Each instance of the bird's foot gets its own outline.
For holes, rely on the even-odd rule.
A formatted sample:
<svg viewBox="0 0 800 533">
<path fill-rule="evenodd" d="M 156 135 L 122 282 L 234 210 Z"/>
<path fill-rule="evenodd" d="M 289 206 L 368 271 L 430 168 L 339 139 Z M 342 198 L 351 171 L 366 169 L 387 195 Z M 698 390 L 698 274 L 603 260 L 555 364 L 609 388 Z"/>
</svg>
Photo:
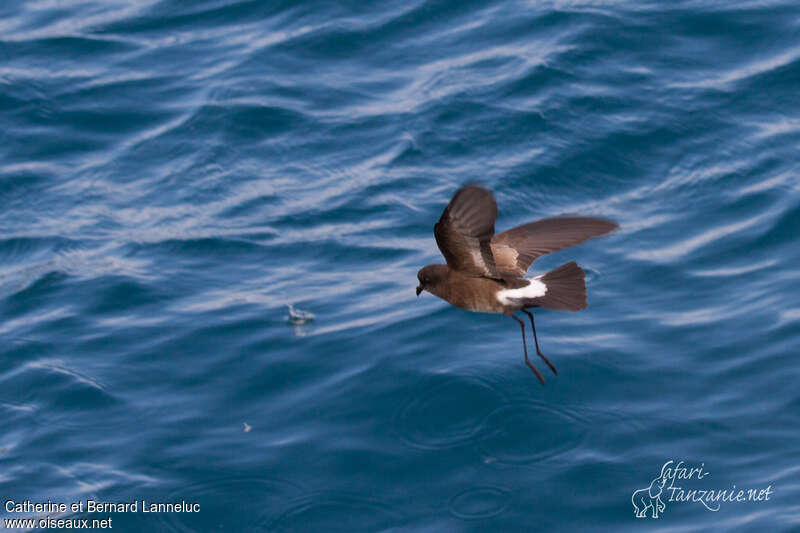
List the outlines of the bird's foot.
<svg viewBox="0 0 800 533">
<path fill-rule="evenodd" d="M 530 361 L 526 361 L 526 363 L 539 380 L 543 386 L 545 383 L 545 381 L 543 377 L 539 371 L 533 365 Z"/>
<path fill-rule="evenodd" d="M 549 360 L 541 351 L 537 349 L 537 355 L 542 358 L 545 362 L 550 368 L 555 375 L 559 375 L 556 369 L 552 363 Z"/>
</svg>

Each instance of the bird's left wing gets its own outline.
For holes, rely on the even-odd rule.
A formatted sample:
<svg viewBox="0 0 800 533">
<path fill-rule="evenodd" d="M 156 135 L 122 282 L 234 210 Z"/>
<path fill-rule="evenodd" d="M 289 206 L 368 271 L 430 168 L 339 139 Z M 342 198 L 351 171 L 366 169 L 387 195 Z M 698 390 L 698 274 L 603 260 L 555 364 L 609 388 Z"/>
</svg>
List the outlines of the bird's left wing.
<svg viewBox="0 0 800 533">
<path fill-rule="evenodd" d="M 467 185 L 458 190 L 444 211 L 439 221 L 433 229 L 437 243 L 449 267 L 471 276 L 482 277 L 497 277 L 496 269 L 491 247 L 491 240 L 494 233 L 494 224 L 498 212 L 496 202 L 491 192 L 476 185 Z"/>
<path fill-rule="evenodd" d="M 513 228 L 494 236 L 491 241 L 491 247 L 496 263 L 496 268 L 501 276 L 524 276 L 531 263 L 541 256 L 561 249 L 581 243 L 591 238 L 603 235 L 615 230 L 619 227 L 616 223 L 605 219 L 582 217 L 556 217 L 536 221 Z"/>
</svg>

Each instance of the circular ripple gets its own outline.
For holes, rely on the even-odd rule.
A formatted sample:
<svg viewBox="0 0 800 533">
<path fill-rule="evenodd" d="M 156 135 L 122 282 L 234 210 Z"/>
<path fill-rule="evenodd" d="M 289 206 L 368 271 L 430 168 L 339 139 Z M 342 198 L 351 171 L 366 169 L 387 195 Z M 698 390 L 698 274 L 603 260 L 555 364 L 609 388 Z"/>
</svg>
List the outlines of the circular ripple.
<svg viewBox="0 0 800 533">
<path fill-rule="evenodd" d="M 481 439 L 481 449 L 486 463 L 525 464 L 552 458 L 579 447 L 586 438 L 588 425 L 585 419 L 577 412 L 568 408 L 533 401 L 504 405 L 492 412 L 487 418 L 484 425 L 487 435 Z"/>
<path fill-rule="evenodd" d="M 285 512 L 268 525 L 267 530 L 271 532 L 358 532 L 385 531 L 402 524 L 402 516 L 389 505 L 379 502 L 354 496 L 326 494 L 316 494 L 307 496 L 297 501 Z"/>
<path fill-rule="evenodd" d="M 223 529 L 229 531 L 256 531 L 265 530 L 267 525 L 299 492 L 297 486 L 289 482 L 279 479 L 248 477 L 231 477 L 218 479 L 181 487 L 166 498 L 165 502 L 184 501 L 188 504 L 196 503 L 200 504 L 200 512 L 178 513 L 156 513 L 152 515 L 162 521 L 171 532 L 189 533 L 211 529 Z"/>
<path fill-rule="evenodd" d="M 475 439 L 481 431 L 484 420 L 504 402 L 503 395 L 486 379 L 469 376 L 457 376 L 441 374 L 432 377 L 410 396 L 410 400 L 401 408 L 395 419 L 395 427 L 403 441 L 413 447 L 424 449 L 444 449 L 454 447 Z"/>
<path fill-rule="evenodd" d="M 496 516 L 505 511 L 509 504 L 510 498 L 510 492 L 503 488 L 487 486 L 488 487 L 476 487 L 468 489 L 454 496 L 449 503 L 449 510 L 452 515 L 463 520 L 480 520 Z"/>
</svg>

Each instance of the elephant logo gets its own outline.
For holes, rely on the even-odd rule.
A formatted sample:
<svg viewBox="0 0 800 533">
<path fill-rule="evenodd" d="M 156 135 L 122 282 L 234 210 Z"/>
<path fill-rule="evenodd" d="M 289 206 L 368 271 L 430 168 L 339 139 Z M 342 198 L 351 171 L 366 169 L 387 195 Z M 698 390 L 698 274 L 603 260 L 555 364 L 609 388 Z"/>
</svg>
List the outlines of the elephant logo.
<svg viewBox="0 0 800 533">
<path fill-rule="evenodd" d="M 632 494 L 632 502 L 634 509 L 635 516 L 638 518 L 646 518 L 647 510 L 650 509 L 652 518 L 659 518 L 659 513 L 663 513 L 665 509 L 665 504 L 661 498 L 662 492 L 667 482 L 667 477 L 664 473 L 668 463 L 662 467 L 661 474 L 651 482 L 650 487 L 637 490 Z"/>
</svg>

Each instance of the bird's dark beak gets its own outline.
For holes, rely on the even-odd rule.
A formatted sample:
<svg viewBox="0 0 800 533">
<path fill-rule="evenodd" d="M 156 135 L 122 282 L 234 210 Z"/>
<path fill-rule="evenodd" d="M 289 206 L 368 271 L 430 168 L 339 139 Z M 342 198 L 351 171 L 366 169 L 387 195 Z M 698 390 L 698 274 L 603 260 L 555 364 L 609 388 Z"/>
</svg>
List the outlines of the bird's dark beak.
<svg viewBox="0 0 800 533">
<path fill-rule="evenodd" d="M 416 294 L 418 297 L 423 290 L 423 289 L 422 285 L 420 285 L 416 287 Z"/>
</svg>

